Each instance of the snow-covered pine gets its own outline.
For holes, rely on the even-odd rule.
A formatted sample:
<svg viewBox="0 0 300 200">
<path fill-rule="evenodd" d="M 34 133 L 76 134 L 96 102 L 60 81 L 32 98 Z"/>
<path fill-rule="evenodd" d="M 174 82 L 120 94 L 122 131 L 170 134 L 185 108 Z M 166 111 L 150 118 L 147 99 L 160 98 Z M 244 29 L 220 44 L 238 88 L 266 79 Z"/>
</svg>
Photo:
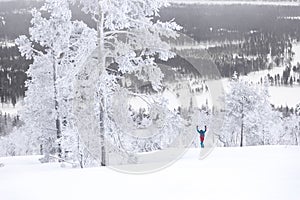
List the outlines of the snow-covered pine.
<svg viewBox="0 0 300 200">
<path fill-rule="evenodd" d="M 255 105 L 254 110 L 250 111 L 245 119 L 245 123 L 246 141 L 246 145 L 267 145 L 276 144 L 279 138 L 279 135 L 281 131 L 282 118 L 282 114 L 274 109 L 271 105 L 269 98 L 270 98 L 268 90 L 269 84 L 269 80 L 265 77 L 263 86 L 252 86 L 255 91 L 254 96 L 255 94 Z"/>
<path fill-rule="evenodd" d="M 283 120 L 282 127 L 279 137 L 278 144 L 289 145 L 300 145 L 300 117 L 294 114 L 284 118 Z"/>
<path fill-rule="evenodd" d="M 171 52 L 171 48 L 168 43 L 163 41 L 162 38 L 177 37 L 177 32 L 181 27 L 172 21 L 168 22 L 162 22 L 158 20 L 160 8 L 169 4 L 164 0 L 104 0 L 100 1 L 94 0 L 80 0 L 81 5 L 84 12 L 91 15 L 91 18 L 95 20 L 97 24 L 98 38 L 98 62 L 96 67 L 95 73 L 99 73 L 97 98 L 96 111 L 99 117 L 100 131 L 101 158 L 101 165 L 106 165 L 107 150 L 105 148 L 105 138 L 110 138 L 109 140 L 116 142 L 117 136 L 120 143 L 121 138 L 126 136 L 125 132 L 120 132 L 118 126 L 122 126 L 115 121 L 110 115 L 112 109 L 119 110 L 116 107 L 112 108 L 113 94 L 118 88 L 116 80 L 122 78 L 126 74 L 130 74 L 145 82 L 150 82 L 153 90 L 160 92 L 163 75 L 160 69 L 155 62 L 155 56 L 163 60 L 173 57 L 175 54 Z M 108 66 L 113 63 L 117 65 L 117 76 L 112 73 L 108 73 Z M 138 96 L 139 94 L 124 90 L 122 91 L 132 96 Z M 137 145 L 134 151 L 138 151 L 139 145 Z M 132 124 L 125 124 L 126 120 L 123 120 L 124 126 Z M 168 122 L 172 124 L 173 120 Z M 122 151 L 127 151 L 123 148 Z M 103 80 L 110 80 L 109 82 Z M 112 146 L 119 146 L 115 144 Z"/>
<path fill-rule="evenodd" d="M 28 91 L 26 92 L 25 103 L 21 116 L 25 123 L 22 134 L 31 134 L 30 138 L 36 144 L 33 151 L 36 153 L 40 150 L 40 143 L 45 156 L 44 161 L 49 161 L 49 154 L 56 152 L 60 158 L 64 153 L 71 152 L 74 160 L 78 161 L 79 151 L 77 143 L 79 138 L 74 123 L 74 117 L 72 114 L 72 100 L 74 95 L 73 84 L 80 65 L 82 65 L 86 58 L 96 47 L 96 31 L 90 28 L 81 21 L 72 21 L 71 11 L 67 0 L 46 0 L 44 4 L 39 10 L 33 9 L 32 14 L 31 26 L 29 30 L 30 38 L 21 35 L 16 41 L 22 55 L 34 60 L 27 73 L 30 78 L 27 82 Z M 49 13 L 50 17 L 43 17 L 45 13 Z"/>
<path fill-rule="evenodd" d="M 225 146 L 240 146 L 251 145 L 276 144 L 280 132 L 281 116 L 277 111 L 274 111 L 269 101 L 269 97 L 266 82 L 263 87 L 251 84 L 234 76 L 230 83 L 230 89 L 226 97 L 226 104 L 224 124 L 222 132 L 219 136 L 219 141 Z"/>
</svg>

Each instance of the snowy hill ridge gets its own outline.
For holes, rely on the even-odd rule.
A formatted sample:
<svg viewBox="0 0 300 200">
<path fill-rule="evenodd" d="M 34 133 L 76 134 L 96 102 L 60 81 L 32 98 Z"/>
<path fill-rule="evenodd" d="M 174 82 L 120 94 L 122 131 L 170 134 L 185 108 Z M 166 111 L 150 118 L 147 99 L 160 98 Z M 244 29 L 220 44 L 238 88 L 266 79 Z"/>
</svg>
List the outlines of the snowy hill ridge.
<svg viewBox="0 0 300 200">
<path fill-rule="evenodd" d="M 145 175 L 134 175 L 118 173 L 105 167 L 97 168 L 73 169 L 69 167 L 61 168 L 59 163 L 42 164 L 37 161 L 40 156 L 6 157 L 0 158 L 0 163 L 5 164 L 0 169 L 0 192 L 1 200 L 60 200 L 71 199 L 76 200 L 89 199 L 141 199 L 145 200 L 162 199 L 186 199 L 191 200 L 198 199 L 239 199 L 248 200 L 270 199 L 274 200 L 281 199 L 298 200 L 300 195 L 300 146 L 257 146 L 256 147 L 216 148 L 205 160 L 198 160 L 200 149 L 190 149 L 183 158 L 171 166 L 159 172 Z"/>
</svg>

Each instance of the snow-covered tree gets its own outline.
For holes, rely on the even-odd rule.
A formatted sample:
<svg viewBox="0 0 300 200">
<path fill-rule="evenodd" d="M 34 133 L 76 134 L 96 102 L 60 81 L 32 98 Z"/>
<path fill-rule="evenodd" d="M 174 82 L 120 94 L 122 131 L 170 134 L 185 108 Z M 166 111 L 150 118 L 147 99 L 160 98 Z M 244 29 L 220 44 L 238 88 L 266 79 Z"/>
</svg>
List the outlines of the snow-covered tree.
<svg viewBox="0 0 300 200">
<path fill-rule="evenodd" d="M 68 151 L 70 147 L 66 145 L 62 148 L 62 143 L 67 144 L 67 140 L 77 141 L 77 135 L 73 132 L 77 132 L 74 126 L 72 111 L 72 103 L 70 103 L 74 95 L 73 84 L 79 69 L 78 66 L 82 65 L 86 58 L 96 46 L 96 31 L 90 28 L 81 21 L 72 21 L 71 11 L 67 0 L 46 0 L 45 4 L 38 10 L 32 9 L 32 15 L 31 26 L 29 30 L 30 38 L 21 35 L 16 41 L 22 55 L 29 59 L 33 58 L 34 62 L 29 68 L 27 73 L 30 78 L 26 83 L 28 88 L 24 101 L 25 105 L 23 110 L 21 116 L 25 123 L 26 130 L 23 131 L 27 134 L 31 134 L 30 139 L 37 138 L 33 141 L 40 141 L 42 145 L 42 150 L 45 155 L 45 161 L 49 161 L 49 154 L 56 152 L 61 159 L 63 153 Z M 43 17 L 44 12 L 49 13 L 50 17 Z M 35 152 L 40 148 L 37 144 Z M 72 134 L 68 134 L 71 130 Z"/>
<path fill-rule="evenodd" d="M 299 145 L 300 143 L 300 117 L 296 115 L 292 114 L 291 116 L 287 117 L 286 116 L 283 120 L 281 132 L 277 143 L 279 144 L 290 145 Z"/>
<path fill-rule="evenodd" d="M 236 146 L 255 145 L 274 144 L 278 139 L 279 133 L 280 133 L 281 117 L 278 112 L 274 111 L 268 99 L 269 97 L 267 87 L 267 85 L 261 86 L 250 84 L 238 78 L 233 78 L 230 83 L 230 88 L 229 92 L 226 96 L 226 106 L 223 132 L 219 135 L 219 140 L 226 146 Z"/>
<path fill-rule="evenodd" d="M 282 124 L 282 114 L 274 110 L 269 100 L 270 96 L 268 91 L 269 83 L 268 79 L 265 78 L 262 86 L 253 86 L 255 91 L 254 95 L 256 99 L 254 107 L 246 118 L 247 125 L 245 132 L 247 133 L 246 138 L 246 145 L 267 145 L 274 144 L 277 142 L 281 128 Z"/>
<path fill-rule="evenodd" d="M 120 123 L 113 116 L 111 109 L 120 109 L 113 104 L 113 96 L 116 92 L 121 91 L 118 82 L 125 74 L 132 74 L 142 81 L 150 82 L 154 91 L 159 92 L 161 88 L 163 75 L 160 69 L 155 62 L 155 57 L 165 60 L 175 55 L 170 50 L 170 46 L 161 38 L 176 37 L 180 27 L 174 22 L 162 22 L 157 20 L 159 8 L 169 5 L 164 1 L 132 0 L 106 0 L 102 1 L 88 0 L 82 0 L 80 3 L 84 12 L 90 14 L 92 19 L 97 22 L 97 30 L 88 27 L 81 21 L 72 21 L 68 2 L 77 3 L 73 0 L 47 0 L 41 9 L 32 11 L 33 18 L 31 22 L 32 26 L 29 31 L 30 37 L 21 36 L 16 40 L 22 55 L 29 59 L 33 57 L 34 62 L 30 67 L 28 74 L 31 78 L 27 83 L 28 89 L 25 100 L 25 106 L 21 116 L 25 121 L 26 133 L 31 134 L 30 138 L 36 141 L 35 152 L 41 147 L 37 144 L 42 143 L 43 152 L 48 155 L 54 151 L 60 156 L 66 152 L 74 152 L 81 156 L 82 147 L 78 141 L 80 138 L 77 132 L 76 122 L 79 117 L 74 115 L 72 100 L 83 97 L 73 96 L 76 92 L 73 83 L 84 77 L 88 79 L 92 76 L 96 76 L 97 80 L 91 84 L 95 84 L 98 90 L 94 90 L 96 115 L 99 120 L 91 123 L 99 123 L 100 130 L 101 164 L 106 165 L 105 137 L 112 139 L 118 134 L 119 141 L 124 134 L 118 132 Z M 142 95 L 126 89 L 122 91 L 130 96 L 138 96 Z M 96 53 L 97 63 L 87 61 L 87 57 L 93 59 L 92 51 Z M 179 117 L 174 113 L 164 110 L 168 115 L 178 121 Z M 160 98 L 156 98 L 152 103 L 158 105 L 164 101 Z M 117 72 L 110 68 L 111 64 L 117 64 Z M 94 75 L 86 74 L 82 69 L 93 73 Z M 45 156 L 45 161 L 49 160 L 49 156 Z M 172 120 L 167 122 L 172 125 Z M 43 13 L 49 13 L 48 17 Z M 127 121 L 123 120 L 123 124 Z"/>
<path fill-rule="evenodd" d="M 98 38 L 98 52 L 98 61 L 94 73 L 99 74 L 97 93 L 98 102 L 97 106 L 100 125 L 101 165 L 106 165 L 106 161 L 105 138 L 114 138 L 116 134 L 121 134 L 116 127 L 118 125 L 109 115 L 109 111 L 112 104 L 111 95 L 113 91 L 117 91 L 118 84 L 115 80 L 120 78 L 119 75 L 131 74 L 143 81 L 150 82 L 153 90 L 159 92 L 161 88 L 163 75 L 160 69 L 155 62 L 155 56 L 162 60 L 166 60 L 175 55 L 170 50 L 168 43 L 163 41 L 162 38 L 177 37 L 176 31 L 181 28 L 174 22 L 162 22 L 158 20 L 160 8 L 169 4 L 165 1 L 157 0 L 105 0 L 101 1 L 93 0 L 81 0 L 82 10 L 86 13 L 90 14 L 97 24 Z M 113 63 L 117 65 L 117 75 L 114 73 L 109 73 L 109 66 Z M 136 96 L 141 94 L 134 93 L 127 91 L 128 95 Z"/>
</svg>

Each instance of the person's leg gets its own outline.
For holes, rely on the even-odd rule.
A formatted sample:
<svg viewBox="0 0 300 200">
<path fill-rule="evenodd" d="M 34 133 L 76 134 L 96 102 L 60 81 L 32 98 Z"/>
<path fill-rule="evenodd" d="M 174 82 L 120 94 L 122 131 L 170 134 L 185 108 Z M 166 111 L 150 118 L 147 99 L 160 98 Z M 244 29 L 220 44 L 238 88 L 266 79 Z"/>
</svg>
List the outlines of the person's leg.
<svg viewBox="0 0 300 200">
<path fill-rule="evenodd" d="M 202 135 L 200 138 L 201 144 L 201 148 L 204 148 L 204 137 Z"/>
</svg>

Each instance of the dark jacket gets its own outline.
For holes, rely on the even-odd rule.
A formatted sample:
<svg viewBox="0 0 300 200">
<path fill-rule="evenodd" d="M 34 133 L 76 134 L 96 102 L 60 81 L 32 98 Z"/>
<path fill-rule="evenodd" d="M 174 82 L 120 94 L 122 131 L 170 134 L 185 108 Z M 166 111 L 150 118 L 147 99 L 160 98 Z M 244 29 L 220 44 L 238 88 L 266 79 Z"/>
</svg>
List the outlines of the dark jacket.
<svg viewBox="0 0 300 200">
<path fill-rule="evenodd" d="M 201 135 L 199 136 L 203 136 L 204 138 L 206 131 L 207 130 L 199 130 L 197 127 L 197 132 Z"/>
</svg>

